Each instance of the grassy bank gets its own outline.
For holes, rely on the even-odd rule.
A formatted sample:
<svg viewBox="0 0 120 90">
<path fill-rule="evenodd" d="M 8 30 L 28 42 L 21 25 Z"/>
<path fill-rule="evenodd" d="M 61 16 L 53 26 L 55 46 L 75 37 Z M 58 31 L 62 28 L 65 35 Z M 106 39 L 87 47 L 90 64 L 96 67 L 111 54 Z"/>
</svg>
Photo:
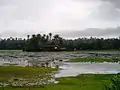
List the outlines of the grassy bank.
<svg viewBox="0 0 120 90">
<path fill-rule="evenodd" d="M 4 90 L 105 90 L 105 85 L 111 82 L 110 79 L 112 76 L 115 76 L 115 74 L 84 74 L 86 75 L 82 75 L 75 77 L 68 77 L 56 79 L 60 82 L 57 84 L 48 85 L 44 87 L 38 87 L 34 88 L 36 87 L 32 88 L 34 87 L 26 88 L 28 87 L 24 88 L 26 87 L 23 88 L 19 88 L 5 87 Z M 2 90 L 2 88 L 0 88 L 0 90 Z"/>
<path fill-rule="evenodd" d="M 12 78 L 28 78 L 33 77 L 37 75 L 41 75 L 47 73 L 51 73 L 52 71 L 56 71 L 57 69 L 50 68 L 40 67 L 26 67 L 12 66 L 0 66 L 0 80 L 2 81 L 6 81 Z"/>
<path fill-rule="evenodd" d="M 116 52 L 120 51 L 120 50 L 110 49 L 112 50 L 109 49 L 107 50 L 88 50 L 91 51 L 102 52 Z"/>
<path fill-rule="evenodd" d="M 107 62 L 114 62 L 112 63 L 120 61 L 119 60 L 119 58 L 115 57 L 99 57 L 95 56 L 97 57 L 88 57 L 80 58 L 70 59 L 70 62 L 100 62 L 98 63 Z"/>
<path fill-rule="evenodd" d="M 23 51 L 21 50 L 0 50 L 0 53 L 21 53 Z"/>
</svg>

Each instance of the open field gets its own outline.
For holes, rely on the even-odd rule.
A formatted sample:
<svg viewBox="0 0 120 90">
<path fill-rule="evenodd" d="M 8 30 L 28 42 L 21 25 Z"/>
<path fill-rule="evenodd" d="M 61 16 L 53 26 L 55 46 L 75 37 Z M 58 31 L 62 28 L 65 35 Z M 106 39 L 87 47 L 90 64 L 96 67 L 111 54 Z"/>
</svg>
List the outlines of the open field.
<svg viewBox="0 0 120 90">
<path fill-rule="evenodd" d="M 87 74 L 83 75 L 82 73 L 82 75 L 74 77 L 69 77 L 56 79 L 60 82 L 56 84 L 52 84 L 42 87 L 33 87 L 35 88 L 31 87 L 30 88 L 28 87 L 19 88 L 15 87 L 17 88 L 9 87 L 5 87 L 4 90 L 105 90 L 105 85 L 109 84 L 111 81 L 110 82 L 111 77 L 117 75 L 115 74 Z M 1 90 L 3 90 L 2 86 L 0 89 Z"/>
</svg>

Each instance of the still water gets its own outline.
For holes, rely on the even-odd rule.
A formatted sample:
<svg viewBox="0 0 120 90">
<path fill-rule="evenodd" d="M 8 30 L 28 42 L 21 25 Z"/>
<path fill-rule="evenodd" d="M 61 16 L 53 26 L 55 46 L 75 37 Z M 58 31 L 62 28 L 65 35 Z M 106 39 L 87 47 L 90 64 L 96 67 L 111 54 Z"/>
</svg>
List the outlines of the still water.
<svg viewBox="0 0 120 90">
<path fill-rule="evenodd" d="M 57 75 L 56 73 L 56 77 L 62 77 L 75 76 L 81 74 L 91 73 L 94 74 L 98 73 L 101 74 L 109 74 L 120 73 L 120 64 L 116 63 L 91 63 L 93 64 L 89 63 L 65 63 L 59 67 L 61 68 L 61 69 Z"/>
</svg>

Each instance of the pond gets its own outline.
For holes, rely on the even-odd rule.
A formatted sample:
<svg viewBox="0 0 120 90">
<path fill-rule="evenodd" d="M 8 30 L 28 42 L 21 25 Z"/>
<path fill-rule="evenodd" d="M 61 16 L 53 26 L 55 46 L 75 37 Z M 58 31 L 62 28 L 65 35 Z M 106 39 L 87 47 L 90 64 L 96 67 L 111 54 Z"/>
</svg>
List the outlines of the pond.
<svg viewBox="0 0 120 90">
<path fill-rule="evenodd" d="M 99 74 L 97 73 L 102 74 L 113 74 L 120 73 L 120 64 L 116 63 L 91 63 L 93 64 L 89 63 L 65 63 L 59 67 L 61 68 L 61 69 L 58 74 L 56 74 L 57 79 L 58 77 L 62 77 L 75 76 L 81 74 L 87 74 L 85 73 L 89 74 L 87 73 L 94 74 Z"/>
</svg>

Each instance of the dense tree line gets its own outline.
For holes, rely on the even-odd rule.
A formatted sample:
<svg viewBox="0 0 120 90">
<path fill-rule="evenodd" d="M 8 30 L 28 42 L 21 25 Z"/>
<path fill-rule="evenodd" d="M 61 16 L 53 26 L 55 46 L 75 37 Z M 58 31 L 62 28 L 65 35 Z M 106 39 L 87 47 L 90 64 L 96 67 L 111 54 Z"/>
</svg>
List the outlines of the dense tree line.
<svg viewBox="0 0 120 90">
<path fill-rule="evenodd" d="M 0 50 L 20 50 L 24 47 L 25 43 L 26 40 L 21 38 L 15 38 L 9 37 L 11 38 L 4 39 L 0 39 Z"/>
<path fill-rule="evenodd" d="M 43 34 L 44 35 L 39 34 L 35 35 L 36 34 L 31 35 L 33 36 L 27 35 L 27 39 L 13 38 L 12 37 L 7 39 L 0 39 L 0 49 L 3 50 L 18 50 L 23 49 L 25 51 L 59 51 L 64 50 L 68 51 L 75 50 L 105 50 L 112 49 L 119 50 L 120 48 L 120 38 L 107 38 L 109 39 L 101 38 L 80 38 L 72 40 L 73 39 L 65 39 L 61 37 L 57 34 L 56 35 L 52 35 L 52 33 L 47 34 L 49 35 Z"/>
<path fill-rule="evenodd" d="M 102 38 L 98 39 L 100 38 L 94 38 L 90 37 L 92 38 L 87 39 L 89 38 L 80 38 L 73 40 L 67 40 L 66 42 L 66 46 L 68 50 L 71 49 L 77 48 L 75 49 L 78 50 L 104 50 L 107 49 L 105 50 L 110 49 L 114 49 L 119 50 L 120 48 L 120 39 L 116 38 L 106 39 Z"/>
</svg>

